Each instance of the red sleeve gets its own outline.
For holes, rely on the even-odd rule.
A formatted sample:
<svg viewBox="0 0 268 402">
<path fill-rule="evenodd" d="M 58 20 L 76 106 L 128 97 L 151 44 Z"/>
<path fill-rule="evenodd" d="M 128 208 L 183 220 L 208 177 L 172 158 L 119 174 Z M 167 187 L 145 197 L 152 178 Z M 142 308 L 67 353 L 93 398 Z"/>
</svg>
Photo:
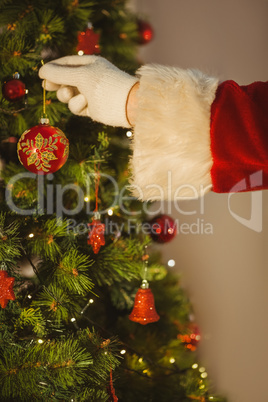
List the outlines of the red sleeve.
<svg viewBox="0 0 268 402">
<path fill-rule="evenodd" d="M 212 183 L 214 192 L 250 191 L 264 189 L 268 189 L 268 82 L 256 82 L 246 86 L 240 86 L 233 81 L 226 81 L 219 85 L 217 90 L 215 99 L 211 107 L 211 149 L 213 161 L 211 172 Z M 252 182 L 253 174 L 262 170 L 262 185 Z"/>
</svg>

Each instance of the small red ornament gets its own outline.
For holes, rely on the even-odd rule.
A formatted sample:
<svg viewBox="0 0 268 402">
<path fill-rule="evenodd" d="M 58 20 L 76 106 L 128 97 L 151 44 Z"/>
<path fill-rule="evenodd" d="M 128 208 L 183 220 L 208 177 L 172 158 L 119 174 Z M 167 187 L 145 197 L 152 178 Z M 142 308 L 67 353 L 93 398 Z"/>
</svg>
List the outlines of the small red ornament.
<svg viewBox="0 0 268 402">
<path fill-rule="evenodd" d="M 165 243 L 170 241 L 174 238 L 177 233 L 177 229 L 176 224 L 172 218 L 167 215 L 158 215 L 150 221 L 151 231 L 150 235 L 151 235 L 152 240 L 159 243 Z"/>
<path fill-rule="evenodd" d="M 48 124 L 39 124 L 25 131 L 22 135 L 18 143 L 17 149 L 18 157 L 23 166 L 31 172 L 38 174 L 43 174 L 43 175 L 56 172 L 58 170 L 63 166 L 67 159 L 69 154 L 69 141 L 61 130 Z"/>
<path fill-rule="evenodd" d="M 136 294 L 133 309 L 129 317 L 130 320 L 144 325 L 155 322 L 157 322 L 160 318 L 155 309 L 155 305 L 154 298 L 153 294 L 151 290 L 148 286 L 147 281 L 143 281 L 141 288 L 139 288 Z"/>
<path fill-rule="evenodd" d="M 99 251 L 100 247 L 105 245 L 105 240 L 104 236 L 105 230 L 105 224 L 101 223 L 102 222 L 98 219 L 93 218 L 92 222 L 87 226 L 91 229 L 90 230 L 88 237 L 88 244 L 92 246 L 93 251 L 96 255 Z"/>
<path fill-rule="evenodd" d="M 192 325 L 194 326 L 190 327 L 190 333 L 186 334 L 180 334 L 178 335 L 178 339 L 179 339 L 184 343 L 186 348 L 192 351 L 195 351 L 199 342 L 201 338 L 199 329 L 196 325 Z"/>
<path fill-rule="evenodd" d="M 3 83 L 2 90 L 3 97 L 7 100 L 11 102 L 15 102 L 20 100 L 23 99 L 27 91 L 26 92 L 25 84 L 19 79 L 21 75 L 17 72 L 13 75 L 13 79 L 11 79 Z"/>
<path fill-rule="evenodd" d="M 154 36 L 154 32 L 152 26 L 147 22 L 140 20 L 137 21 L 138 28 L 138 32 L 139 36 L 138 40 L 139 44 L 146 44 L 150 42 L 153 38 Z"/>
<path fill-rule="evenodd" d="M 26 90 L 25 85 L 21 80 L 17 79 L 14 78 L 5 82 L 2 87 L 2 91 L 3 97 L 7 100 L 11 102 L 15 102 L 21 100 L 25 96 Z"/>
<path fill-rule="evenodd" d="M 8 277 L 8 275 L 6 271 L 2 270 L 0 272 L 0 304 L 2 308 L 6 307 L 9 300 L 15 300 L 15 296 L 13 291 L 13 287 L 15 279 L 16 278 L 10 277 Z"/>
<path fill-rule="evenodd" d="M 84 32 L 79 32 L 77 37 L 78 41 L 78 43 L 76 49 L 79 54 L 91 55 L 100 53 L 99 44 L 98 45 L 99 37 L 100 35 L 94 32 L 93 29 L 88 27 Z"/>
</svg>

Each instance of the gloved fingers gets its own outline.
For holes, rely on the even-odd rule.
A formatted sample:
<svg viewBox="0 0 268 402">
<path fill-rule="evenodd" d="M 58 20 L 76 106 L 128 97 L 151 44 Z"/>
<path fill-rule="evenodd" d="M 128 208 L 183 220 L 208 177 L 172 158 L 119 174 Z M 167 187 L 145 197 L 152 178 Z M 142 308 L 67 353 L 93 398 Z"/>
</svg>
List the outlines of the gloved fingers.
<svg viewBox="0 0 268 402">
<path fill-rule="evenodd" d="M 63 66 L 72 66 L 70 67 L 82 66 L 95 63 L 98 59 L 99 60 L 103 58 L 101 56 L 89 55 L 81 55 L 83 56 L 75 55 L 70 55 L 72 56 L 67 56 L 53 60 L 41 67 L 41 71 L 46 65 L 51 64 L 55 64 Z"/>
<path fill-rule="evenodd" d="M 80 111 L 78 115 L 81 116 L 85 117 L 89 117 L 88 110 L 86 106 L 85 108 Z"/>
<path fill-rule="evenodd" d="M 76 88 L 68 86 L 61 86 L 57 91 L 57 97 L 59 100 L 60 101 L 64 103 L 68 103 L 72 97 L 76 96 L 78 94 L 78 90 Z"/>
<path fill-rule="evenodd" d="M 39 71 L 39 77 L 48 81 L 59 84 L 64 85 L 76 86 L 79 79 L 79 67 L 84 67 L 82 66 L 93 64 L 102 57 L 92 55 L 88 55 L 82 56 L 75 55 L 73 56 L 68 56 L 49 62 L 41 67 Z"/>
<path fill-rule="evenodd" d="M 51 91 L 55 91 L 59 89 L 60 87 L 60 85 L 59 85 L 47 80 L 43 80 L 42 83 L 42 87 L 46 89 L 44 90 Z"/>
<path fill-rule="evenodd" d="M 87 102 L 86 98 L 81 94 L 79 94 L 71 98 L 68 104 L 68 106 L 71 112 L 73 113 L 82 116 L 80 115 L 86 116 L 85 111 L 87 107 Z"/>
<path fill-rule="evenodd" d="M 39 73 L 40 78 L 41 78 L 55 84 L 60 85 L 67 85 L 76 86 L 79 78 L 77 67 L 70 67 L 62 65 L 59 65 L 51 62 L 46 64 L 40 68 Z"/>
</svg>

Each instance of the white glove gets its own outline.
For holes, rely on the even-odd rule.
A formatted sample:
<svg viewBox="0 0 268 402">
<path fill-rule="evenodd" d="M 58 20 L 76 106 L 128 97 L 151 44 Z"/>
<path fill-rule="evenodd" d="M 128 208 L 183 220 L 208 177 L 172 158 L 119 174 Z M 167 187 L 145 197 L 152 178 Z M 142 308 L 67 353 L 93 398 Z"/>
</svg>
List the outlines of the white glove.
<svg viewBox="0 0 268 402">
<path fill-rule="evenodd" d="M 126 112 L 126 104 L 130 90 L 139 79 L 120 70 L 108 61 L 100 56 L 88 55 L 79 56 L 74 54 L 73 56 L 68 56 L 49 62 L 40 68 L 39 73 L 40 78 L 45 79 L 45 86 L 47 90 L 57 91 L 57 96 L 60 101 L 67 103 L 72 113 L 82 116 L 87 116 L 101 123 L 113 126 L 130 127 Z"/>
</svg>

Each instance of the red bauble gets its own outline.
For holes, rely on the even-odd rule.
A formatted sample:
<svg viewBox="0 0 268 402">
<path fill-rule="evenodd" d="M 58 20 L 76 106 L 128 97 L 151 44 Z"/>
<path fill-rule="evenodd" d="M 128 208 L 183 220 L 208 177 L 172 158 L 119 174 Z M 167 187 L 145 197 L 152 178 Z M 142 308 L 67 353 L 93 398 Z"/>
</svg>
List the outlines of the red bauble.
<svg viewBox="0 0 268 402">
<path fill-rule="evenodd" d="M 139 288 L 135 297 L 133 309 L 129 317 L 130 320 L 144 325 L 155 322 L 157 322 L 160 318 L 155 309 L 154 297 L 152 292 L 150 288 Z"/>
<path fill-rule="evenodd" d="M 2 93 L 4 98 L 9 101 L 13 102 L 21 100 L 25 95 L 26 92 L 25 85 L 21 80 L 17 79 L 11 79 L 3 84 L 2 89 Z"/>
<path fill-rule="evenodd" d="M 99 38 L 99 34 L 95 33 L 92 28 L 87 28 L 84 32 L 80 32 L 77 37 L 78 41 L 78 44 L 76 49 L 78 53 L 82 52 L 81 53 L 86 55 L 90 55 L 100 53 L 99 44 L 98 45 Z"/>
<path fill-rule="evenodd" d="M 139 36 L 138 40 L 139 44 L 144 44 L 148 43 L 152 40 L 154 36 L 154 32 L 152 26 L 147 22 L 140 20 L 137 21 L 138 28 L 138 32 Z"/>
<path fill-rule="evenodd" d="M 16 278 L 10 277 L 8 277 L 8 275 L 6 271 L 2 270 L 0 272 L 0 304 L 2 308 L 6 307 L 9 300 L 15 300 L 15 296 L 13 291 L 13 287 L 15 279 Z"/>
<path fill-rule="evenodd" d="M 88 237 L 88 244 L 92 246 L 93 251 L 96 255 L 99 251 L 100 247 L 105 245 L 105 240 L 104 236 L 105 230 L 105 224 L 101 223 L 99 219 L 94 219 L 93 218 L 92 223 L 88 224 L 88 226 L 90 230 Z"/>
<path fill-rule="evenodd" d="M 24 167 L 31 172 L 38 174 L 43 174 L 43 175 L 55 172 L 61 168 L 67 160 L 69 152 L 69 141 L 61 130 L 48 124 L 39 124 L 24 132 L 19 141 L 17 146 L 18 158 Z"/>
<path fill-rule="evenodd" d="M 176 224 L 172 218 L 167 215 L 158 215 L 150 221 L 151 237 L 155 242 L 161 243 L 165 243 L 170 241 L 174 238 L 177 233 L 177 229 Z"/>
</svg>

